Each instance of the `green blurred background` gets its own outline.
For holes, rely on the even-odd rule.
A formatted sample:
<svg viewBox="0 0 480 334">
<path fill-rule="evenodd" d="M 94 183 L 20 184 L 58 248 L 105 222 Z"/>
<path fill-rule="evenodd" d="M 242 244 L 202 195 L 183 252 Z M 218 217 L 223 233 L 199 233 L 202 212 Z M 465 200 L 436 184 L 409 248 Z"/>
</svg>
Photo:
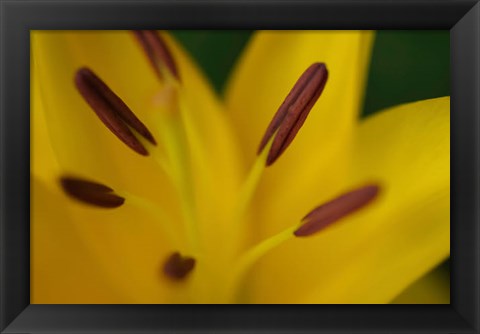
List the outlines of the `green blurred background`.
<svg viewBox="0 0 480 334">
<path fill-rule="evenodd" d="M 384 108 L 407 102 L 436 97 L 450 95 L 450 48 L 449 31 L 377 31 L 370 67 L 366 95 L 364 102 L 363 117 L 372 114 Z M 253 32 L 244 30 L 226 31 L 199 30 L 191 31 L 173 31 L 175 36 L 184 46 L 199 64 L 219 94 L 222 94 L 230 72 Z M 447 260 L 424 278 L 413 284 L 411 288 L 397 298 L 394 302 L 399 303 L 415 303 L 419 299 L 426 303 L 449 303 L 450 298 L 449 287 L 449 266 Z"/>
</svg>

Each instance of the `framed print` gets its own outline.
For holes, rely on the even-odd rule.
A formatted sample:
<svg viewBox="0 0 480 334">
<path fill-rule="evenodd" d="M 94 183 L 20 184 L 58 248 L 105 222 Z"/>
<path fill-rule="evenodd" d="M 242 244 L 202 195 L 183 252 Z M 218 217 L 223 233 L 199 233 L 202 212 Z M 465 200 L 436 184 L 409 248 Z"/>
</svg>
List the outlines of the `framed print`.
<svg viewBox="0 0 480 334">
<path fill-rule="evenodd" d="M 392 2 L 216 2 L 125 1 L 2 1 L 2 165 L 1 333 L 42 332 L 278 332 L 401 332 L 478 333 L 478 139 L 480 6 L 476 1 Z"/>
</svg>

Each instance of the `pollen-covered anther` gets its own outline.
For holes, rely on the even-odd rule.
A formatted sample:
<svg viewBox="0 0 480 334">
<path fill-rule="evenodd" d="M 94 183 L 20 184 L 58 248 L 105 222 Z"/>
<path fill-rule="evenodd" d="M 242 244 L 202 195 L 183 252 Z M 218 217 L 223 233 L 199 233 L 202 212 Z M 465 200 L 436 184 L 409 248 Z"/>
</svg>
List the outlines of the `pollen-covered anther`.
<svg viewBox="0 0 480 334">
<path fill-rule="evenodd" d="M 164 274 L 168 277 L 173 280 L 179 281 L 185 279 L 190 272 L 194 269 L 196 263 L 195 259 L 191 257 L 183 256 L 178 252 L 173 252 L 167 259 L 164 264 L 163 269 Z"/>
<path fill-rule="evenodd" d="M 261 142 L 258 151 L 258 155 L 263 150 L 271 138 L 275 136 L 266 161 L 267 166 L 273 164 L 286 149 L 293 140 L 305 121 L 310 111 L 323 91 L 328 77 L 328 72 L 325 63 L 314 63 L 302 74 L 272 119 Z"/>
<path fill-rule="evenodd" d="M 66 194 L 75 199 L 84 203 L 104 208 L 115 208 L 124 204 L 125 200 L 123 197 L 116 195 L 113 191 L 113 189 L 105 185 L 91 181 L 86 180 L 73 177 L 60 177 L 60 183 L 62 188 Z"/>
<path fill-rule="evenodd" d="M 310 236 L 324 229 L 348 215 L 351 214 L 364 207 L 375 199 L 379 193 L 380 189 L 379 185 L 367 185 L 342 195 L 314 209 L 302 219 L 303 224 L 298 229 L 294 231 L 294 235 L 298 237 L 303 237 Z"/>
<path fill-rule="evenodd" d="M 144 51 L 152 66 L 156 74 L 163 80 L 163 74 L 160 68 L 161 66 L 165 66 L 176 79 L 180 80 L 179 74 L 173 57 L 167 45 L 160 35 L 154 30 L 135 30 L 134 33 L 139 43 Z"/>
<path fill-rule="evenodd" d="M 156 141 L 151 133 L 147 128 L 135 115 L 123 101 L 89 68 L 84 67 L 79 69 L 76 73 L 75 78 L 75 83 L 78 90 L 85 100 L 108 129 L 120 139 L 124 143 L 136 152 L 142 155 L 148 155 L 148 152 L 142 143 L 138 140 L 129 127 L 133 129 L 152 144 L 156 145 Z"/>
</svg>

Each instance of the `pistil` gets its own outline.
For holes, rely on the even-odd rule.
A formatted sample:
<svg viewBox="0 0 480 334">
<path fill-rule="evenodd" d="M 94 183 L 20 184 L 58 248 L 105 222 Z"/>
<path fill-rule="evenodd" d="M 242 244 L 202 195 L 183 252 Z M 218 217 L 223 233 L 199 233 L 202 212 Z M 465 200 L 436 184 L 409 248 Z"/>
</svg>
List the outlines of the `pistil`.
<svg viewBox="0 0 480 334">
<path fill-rule="evenodd" d="M 168 174 L 177 190 L 181 199 L 182 213 L 184 217 L 185 229 L 192 253 L 198 256 L 200 246 L 197 222 L 192 175 L 190 164 L 190 150 L 185 121 L 187 113 L 183 88 L 179 83 L 179 74 L 173 57 L 164 41 L 156 31 L 134 31 L 135 35 L 159 78 L 165 81 L 159 92 L 152 101 L 159 112 L 154 112 L 150 114 L 151 123 L 156 125 L 155 133 L 159 135 L 164 151 L 162 156 L 157 152 L 152 152 L 152 156 L 162 169 Z"/>
</svg>

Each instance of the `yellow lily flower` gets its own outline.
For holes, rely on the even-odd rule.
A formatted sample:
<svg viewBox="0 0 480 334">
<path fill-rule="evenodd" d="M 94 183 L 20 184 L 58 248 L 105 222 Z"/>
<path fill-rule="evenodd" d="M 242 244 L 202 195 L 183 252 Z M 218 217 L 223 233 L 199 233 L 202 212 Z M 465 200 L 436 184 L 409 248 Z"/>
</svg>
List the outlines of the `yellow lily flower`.
<svg viewBox="0 0 480 334">
<path fill-rule="evenodd" d="M 404 104 L 359 121 L 373 36 L 369 31 L 315 32 L 257 32 L 246 49 L 230 81 L 224 103 L 216 97 L 205 78 L 182 48 L 167 33 L 106 31 L 84 32 L 56 32 L 36 31 L 32 33 L 32 155 L 31 159 L 32 189 L 32 264 L 31 303 L 387 303 L 449 256 L 449 97 Z M 274 118 L 274 114 L 287 96 L 286 101 Z"/>
</svg>

